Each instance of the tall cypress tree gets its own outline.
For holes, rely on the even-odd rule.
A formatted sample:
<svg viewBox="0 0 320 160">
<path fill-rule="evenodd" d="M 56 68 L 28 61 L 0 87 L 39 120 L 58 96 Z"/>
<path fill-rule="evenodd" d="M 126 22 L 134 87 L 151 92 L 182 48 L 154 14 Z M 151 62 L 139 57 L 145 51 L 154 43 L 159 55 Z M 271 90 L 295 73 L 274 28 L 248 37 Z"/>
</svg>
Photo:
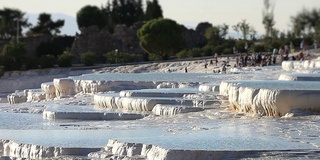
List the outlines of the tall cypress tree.
<svg viewBox="0 0 320 160">
<path fill-rule="evenodd" d="M 151 2 L 152 1 L 147 1 L 147 6 L 145 16 L 145 20 L 147 21 L 158 18 L 163 18 L 162 10 L 160 4 L 159 6 L 158 0 L 154 0 Z"/>
</svg>

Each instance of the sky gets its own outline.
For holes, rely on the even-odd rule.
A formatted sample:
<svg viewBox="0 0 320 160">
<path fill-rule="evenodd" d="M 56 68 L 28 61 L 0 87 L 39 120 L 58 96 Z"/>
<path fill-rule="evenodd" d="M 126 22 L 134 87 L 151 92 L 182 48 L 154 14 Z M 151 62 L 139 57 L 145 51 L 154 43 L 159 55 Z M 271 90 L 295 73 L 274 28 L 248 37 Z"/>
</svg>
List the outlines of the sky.
<svg viewBox="0 0 320 160">
<path fill-rule="evenodd" d="M 262 11 L 264 7 L 263 0 L 158 0 L 158 1 L 162 8 L 164 17 L 172 19 L 189 28 L 194 28 L 201 22 L 208 22 L 214 25 L 220 25 L 224 23 L 228 25 L 232 26 L 245 19 L 250 25 L 254 27 L 258 34 L 264 34 L 265 30 L 262 23 Z M 20 9 L 21 11 L 26 12 L 30 20 L 32 19 L 32 23 L 35 23 L 38 14 L 44 12 L 53 14 L 53 19 L 62 19 L 66 17 L 66 27 L 62 30 L 62 34 L 75 34 L 78 30 L 75 20 L 76 14 L 80 9 L 86 5 L 90 5 L 101 6 L 106 4 L 108 0 L 31 0 L 1 0 L 0 8 L 6 7 Z M 290 30 L 290 17 L 296 15 L 304 9 L 320 8 L 320 0 L 269 0 L 275 4 L 274 8 L 275 28 L 285 32 Z M 228 32 L 232 32 L 231 27 Z"/>
</svg>

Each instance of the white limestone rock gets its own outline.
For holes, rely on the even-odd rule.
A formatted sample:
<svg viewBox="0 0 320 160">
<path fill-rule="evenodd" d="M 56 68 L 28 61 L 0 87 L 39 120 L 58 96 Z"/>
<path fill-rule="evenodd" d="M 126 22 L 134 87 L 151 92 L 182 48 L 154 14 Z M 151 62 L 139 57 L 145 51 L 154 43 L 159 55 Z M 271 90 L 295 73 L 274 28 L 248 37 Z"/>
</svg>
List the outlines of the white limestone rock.
<svg viewBox="0 0 320 160">
<path fill-rule="evenodd" d="M 174 105 L 166 105 L 158 104 L 153 108 L 152 112 L 156 115 L 174 115 L 183 113 L 196 112 L 203 111 L 204 109 L 199 107 L 195 107 Z"/>
<path fill-rule="evenodd" d="M 99 107 L 103 108 L 112 109 L 120 109 L 130 111 L 152 111 L 153 107 L 157 104 L 163 104 L 180 105 L 193 106 L 193 100 L 185 100 L 181 98 L 174 98 L 144 97 L 145 98 L 139 97 L 119 97 L 119 95 L 113 94 L 96 94 L 98 95 L 94 95 L 94 104 Z"/>
<path fill-rule="evenodd" d="M 47 83 L 42 83 L 41 86 L 42 91 L 44 92 L 47 100 L 50 100 L 55 98 L 56 96 L 56 90 L 53 82 L 45 82 Z"/>
<path fill-rule="evenodd" d="M 290 73 L 292 74 L 287 73 L 286 74 L 282 74 L 280 75 L 278 80 L 282 80 L 297 81 L 320 81 L 320 74 L 318 73 Z"/>
<path fill-rule="evenodd" d="M 320 59 L 313 59 L 315 60 L 312 60 L 308 61 L 310 60 L 298 61 L 283 61 L 281 65 L 283 70 L 288 71 L 296 70 L 295 71 L 306 69 L 313 70 L 319 70 L 320 68 Z"/>
<path fill-rule="evenodd" d="M 78 79 L 76 79 L 74 80 L 75 84 L 76 92 L 79 93 L 81 92 L 86 94 L 91 93 L 96 94 L 94 93 L 98 93 L 110 91 L 118 91 L 130 89 L 139 89 L 150 88 L 154 88 L 156 87 L 156 83 L 152 82 L 145 82 L 141 81 L 137 82 L 133 81 L 117 81 L 97 80 L 90 80 L 82 79 L 84 80 Z"/>
<path fill-rule="evenodd" d="M 187 150 L 169 149 L 159 146 L 147 144 L 135 143 L 126 142 L 122 142 L 118 140 L 114 140 L 110 139 L 105 147 L 101 151 L 88 154 L 88 157 L 93 159 L 106 158 L 124 159 L 159 160 L 201 160 L 228 159 L 237 159 L 251 155 L 254 153 L 257 153 L 257 151 L 224 151 L 192 150 Z"/>
<path fill-rule="evenodd" d="M 22 103 L 27 101 L 27 90 L 22 91 L 24 92 L 17 91 L 14 93 L 7 95 L 7 99 L 10 104 Z"/>
<path fill-rule="evenodd" d="M 159 89 L 150 89 L 132 90 L 125 90 L 120 92 L 119 95 L 122 97 L 182 97 L 186 94 L 193 94 L 200 93 L 197 89 L 193 88 L 178 88 L 172 89 L 166 88 L 163 88 Z"/>
<path fill-rule="evenodd" d="M 0 140 L 0 151 L 2 151 L 4 156 L 9 156 L 25 158 L 30 159 L 36 159 L 51 158 L 64 155 L 79 155 L 83 156 L 88 154 L 88 153 L 97 151 L 100 149 L 98 148 L 70 148 L 58 147 L 44 146 L 29 144 L 18 143 L 10 140 Z"/>
<path fill-rule="evenodd" d="M 90 109 L 86 106 L 87 107 L 83 106 L 65 105 L 49 105 L 51 106 L 46 106 L 46 108 L 43 112 L 43 119 L 49 119 L 47 120 L 58 119 L 70 119 L 91 120 L 135 120 L 140 119 L 148 115 L 144 114 L 135 113 L 115 112 L 104 112 L 100 110 L 95 110 L 92 105 L 92 109 Z M 78 110 L 79 111 L 74 111 L 74 110 Z"/>
<path fill-rule="evenodd" d="M 36 90 L 38 89 L 29 89 L 27 93 L 27 102 L 38 102 L 42 100 L 46 99 L 46 94 L 40 89 Z"/>
<path fill-rule="evenodd" d="M 159 84 L 158 84 L 156 88 L 158 89 L 163 88 L 178 88 L 179 84 L 176 82 L 163 82 Z"/>
<path fill-rule="evenodd" d="M 221 85 L 217 84 L 213 84 L 207 83 L 209 84 L 201 84 L 198 89 L 199 91 L 210 92 L 219 92 L 219 86 Z"/>
<path fill-rule="evenodd" d="M 53 80 L 54 86 L 56 90 L 56 96 L 60 98 L 60 97 L 64 97 L 73 96 L 76 94 L 75 85 L 74 81 L 72 79 L 66 78 L 62 78 L 60 79 L 55 79 Z"/>
<path fill-rule="evenodd" d="M 319 95 L 320 97 L 320 82 L 289 81 L 270 80 L 260 81 L 226 81 L 221 84 L 221 92 L 228 95 L 231 108 L 242 112 L 246 112 L 255 113 L 260 115 L 273 116 L 281 116 L 285 115 L 293 110 L 297 109 L 306 110 L 320 110 L 319 104 L 320 102 Z"/>
</svg>

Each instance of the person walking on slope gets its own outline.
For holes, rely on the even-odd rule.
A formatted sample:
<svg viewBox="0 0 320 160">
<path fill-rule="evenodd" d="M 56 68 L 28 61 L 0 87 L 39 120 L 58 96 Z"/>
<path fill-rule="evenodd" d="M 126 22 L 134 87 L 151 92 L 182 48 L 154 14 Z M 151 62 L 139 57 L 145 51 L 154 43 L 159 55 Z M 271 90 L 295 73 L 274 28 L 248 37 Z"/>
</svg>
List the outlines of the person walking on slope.
<svg viewBox="0 0 320 160">
<path fill-rule="evenodd" d="M 207 68 L 208 64 L 206 60 L 204 62 L 204 67 Z"/>
<path fill-rule="evenodd" d="M 216 65 L 217 67 L 218 61 L 218 55 L 219 54 L 215 53 L 214 57 L 215 59 Z"/>
</svg>

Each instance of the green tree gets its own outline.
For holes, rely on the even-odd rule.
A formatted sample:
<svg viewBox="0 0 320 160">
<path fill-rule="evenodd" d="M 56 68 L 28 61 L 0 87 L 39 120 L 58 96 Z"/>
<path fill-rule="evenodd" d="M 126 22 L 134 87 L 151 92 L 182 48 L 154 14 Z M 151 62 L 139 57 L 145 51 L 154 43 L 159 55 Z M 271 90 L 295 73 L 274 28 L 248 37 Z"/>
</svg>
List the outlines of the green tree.
<svg viewBox="0 0 320 160">
<path fill-rule="evenodd" d="M 80 58 L 81 62 L 85 64 L 85 66 L 93 66 L 95 61 L 97 57 L 98 56 L 94 53 L 89 51 L 90 52 L 83 53 Z"/>
<path fill-rule="evenodd" d="M 30 26 L 30 23 L 28 23 L 28 19 L 23 17 L 25 16 L 25 14 L 19 10 L 15 9 L 5 8 L 1 10 L 0 11 L 0 39 L 10 39 L 17 36 L 17 32 L 20 37 L 22 34 L 22 29 Z"/>
<path fill-rule="evenodd" d="M 9 44 L 5 45 L 2 51 L 1 56 L 2 63 L 4 66 L 6 71 L 7 70 L 17 70 L 21 69 L 22 65 L 23 65 L 23 61 L 25 58 L 26 50 L 23 43 L 18 43 L 16 44 Z"/>
<path fill-rule="evenodd" d="M 152 2 L 148 0 L 147 3 L 146 11 L 145 14 L 145 18 L 143 18 L 147 21 L 158 18 L 163 18 L 162 10 L 160 4 L 159 6 L 158 0 L 153 0 Z"/>
<path fill-rule="evenodd" d="M 186 44 L 185 40 L 184 40 L 182 35 L 183 29 L 183 27 L 175 22 L 175 21 L 169 19 L 165 19 L 159 18 L 158 19 L 154 19 L 150 21 L 149 21 L 144 25 L 137 31 L 137 34 L 140 40 L 140 45 L 147 53 L 159 55 L 162 59 L 168 59 L 170 55 L 171 56 L 185 48 Z"/>
<path fill-rule="evenodd" d="M 102 10 L 95 6 L 87 5 L 79 10 L 76 17 L 78 26 L 80 29 L 84 27 L 87 27 L 95 25 L 98 26 L 99 29 L 103 29 L 106 26 L 107 22 L 106 16 L 102 11 Z"/>
<path fill-rule="evenodd" d="M 55 35 L 60 33 L 60 28 L 64 26 L 64 20 L 58 19 L 57 21 L 53 21 L 51 18 L 51 14 L 43 13 L 41 13 L 38 18 L 38 22 L 37 25 L 31 28 L 28 34 L 42 34 Z"/>
<path fill-rule="evenodd" d="M 228 33 L 229 26 L 225 24 L 222 24 L 224 25 L 209 27 L 211 28 L 206 29 L 205 36 L 207 39 L 209 45 L 220 45 L 223 41 Z"/>
<path fill-rule="evenodd" d="M 274 35 L 274 31 L 273 26 L 275 25 L 274 16 L 273 11 L 274 13 L 274 4 L 272 4 L 271 5 L 270 0 L 264 0 L 264 7 L 265 7 L 263 11 L 263 20 L 262 22 L 266 31 L 265 36 L 266 38 L 273 37 Z"/>
<path fill-rule="evenodd" d="M 63 54 L 61 54 L 58 58 L 57 62 L 59 67 L 71 67 L 72 65 L 72 61 L 74 58 L 74 56 L 69 52 L 71 51 L 64 51 Z"/>
<path fill-rule="evenodd" d="M 36 49 L 37 56 L 40 57 L 41 57 L 45 55 L 54 55 L 52 56 L 57 57 L 62 54 L 67 48 L 71 48 L 72 46 L 73 40 L 74 42 L 74 37 L 69 36 L 71 37 L 63 36 L 65 37 L 56 37 L 52 38 L 52 40 L 47 42 L 43 42 L 38 45 Z"/>
<path fill-rule="evenodd" d="M 242 20 L 242 21 L 231 27 L 238 33 L 239 32 L 243 33 L 242 34 L 242 36 L 244 40 L 247 40 L 248 35 L 252 35 L 251 36 L 252 39 L 253 37 L 256 33 L 256 32 L 253 27 L 250 27 L 249 23 L 246 22 L 246 20 Z"/>
<path fill-rule="evenodd" d="M 115 24 L 124 24 L 128 26 L 130 26 L 136 22 L 142 21 L 144 16 L 142 1 L 143 0 L 113 0 L 112 3 L 112 10 L 111 15 L 113 20 Z"/>
<path fill-rule="evenodd" d="M 293 17 L 291 17 L 291 20 L 293 28 L 293 32 L 296 36 L 300 37 L 303 36 L 312 35 L 318 37 L 320 36 L 320 9 L 313 9 L 309 11 L 309 10 L 304 9 L 304 10 Z"/>
</svg>

